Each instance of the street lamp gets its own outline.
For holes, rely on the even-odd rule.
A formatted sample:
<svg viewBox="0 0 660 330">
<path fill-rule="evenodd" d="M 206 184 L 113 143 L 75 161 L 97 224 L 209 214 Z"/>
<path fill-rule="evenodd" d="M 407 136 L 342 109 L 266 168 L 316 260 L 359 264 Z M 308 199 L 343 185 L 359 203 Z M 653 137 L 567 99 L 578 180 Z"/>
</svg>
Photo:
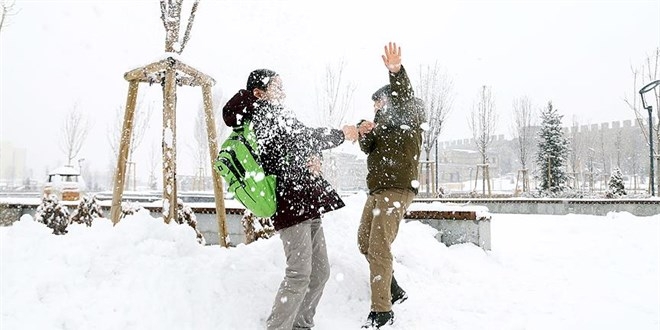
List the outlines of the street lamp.
<svg viewBox="0 0 660 330">
<path fill-rule="evenodd" d="M 639 92 L 642 99 L 642 104 L 644 109 L 648 111 L 649 140 L 650 152 L 650 176 L 651 196 L 655 196 L 654 178 L 655 174 L 654 169 L 654 159 L 653 142 L 652 109 L 652 105 L 647 103 L 645 99 L 644 94 L 652 90 L 657 86 L 660 85 L 660 80 L 656 80 L 652 82 L 641 88 Z"/>
</svg>

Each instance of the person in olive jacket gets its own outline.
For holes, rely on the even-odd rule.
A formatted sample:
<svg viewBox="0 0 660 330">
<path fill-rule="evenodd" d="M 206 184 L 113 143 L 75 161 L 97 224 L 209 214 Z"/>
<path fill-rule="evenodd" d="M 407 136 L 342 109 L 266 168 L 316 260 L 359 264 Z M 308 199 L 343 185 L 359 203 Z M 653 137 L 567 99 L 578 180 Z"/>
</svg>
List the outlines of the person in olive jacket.
<svg viewBox="0 0 660 330">
<path fill-rule="evenodd" d="M 367 185 L 369 192 L 363 211 L 358 231 L 358 244 L 360 252 L 365 255 L 369 263 L 371 292 L 371 309 L 364 328 L 381 326 L 394 321 L 392 304 L 404 301 L 407 297 L 405 291 L 399 287 L 393 276 L 391 245 L 396 237 L 400 222 L 418 191 L 418 168 L 422 139 L 422 124 L 425 117 L 423 107 L 415 97 L 411 84 L 404 68 L 401 63 L 401 48 L 390 42 L 385 48 L 385 54 L 381 57 L 389 72 L 390 83 L 377 90 L 372 96 L 374 103 L 375 114 L 373 122 L 364 120 L 358 125 L 360 149 L 367 154 Z"/>
<path fill-rule="evenodd" d="M 266 174 L 276 176 L 276 212 L 271 218 L 274 228 L 278 232 L 283 244 L 287 265 L 284 278 L 275 297 L 270 316 L 267 320 L 267 329 L 311 329 L 314 325 L 313 319 L 330 270 L 321 218 L 324 213 L 344 207 L 344 202 L 333 188 L 321 175 L 320 151 L 338 146 L 346 139 L 356 141 L 358 129 L 354 126 L 345 126 L 343 130 L 307 127 L 282 105 L 285 95 L 279 75 L 272 70 L 258 69 L 250 73 L 245 90 L 240 90 L 223 108 L 223 118 L 228 126 L 241 126 L 244 120 L 251 121 L 257 140 L 261 164 Z"/>
</svg>

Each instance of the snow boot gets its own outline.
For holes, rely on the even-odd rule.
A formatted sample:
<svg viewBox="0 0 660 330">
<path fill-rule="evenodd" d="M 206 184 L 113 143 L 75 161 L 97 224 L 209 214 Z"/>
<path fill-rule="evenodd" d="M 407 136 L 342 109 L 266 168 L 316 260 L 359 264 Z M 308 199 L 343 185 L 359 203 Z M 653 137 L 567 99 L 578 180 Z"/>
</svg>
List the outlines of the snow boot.
<svg viewBox="0 0 660 330">
<path fill-rule="evenodd" d="M 364 329 L 380 329 L 380 327 L 387 324 L 391 325 L 394 321 L 394 314 L 392 311 L 386 312 L 373 312 L 373 311 L 369 313 L 366 323 L 361 327 Z"/>
<path fill-rule="evenodd" d="M 392 305 L 402 303 L 409 298 L 407 294 L 398 284 L 394 276 L 392 276 L 391 285 L 391 301 Z"/>
</svg>

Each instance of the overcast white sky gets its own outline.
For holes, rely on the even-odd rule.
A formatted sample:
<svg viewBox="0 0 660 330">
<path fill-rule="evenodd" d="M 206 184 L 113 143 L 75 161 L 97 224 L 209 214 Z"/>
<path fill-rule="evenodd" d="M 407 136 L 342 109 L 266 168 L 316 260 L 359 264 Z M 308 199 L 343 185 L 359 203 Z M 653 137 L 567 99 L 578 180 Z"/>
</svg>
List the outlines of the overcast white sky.
<svg viewBox="0 0 660 330">
<path fill-rule="evenodd" d="M 660 45 L 660 1 L 435 1 L 431 8 L 428 1 L 223 1 L 201 0 L 190 42 L 182 55 L 184 61 L 216 78 L 218 91 L 228 95 L 243 87 L 248 74 L 253 69 L 265 67 L 278 71 L 284 79 L 289 104 L 308 124 L 315 124 L 315 86 L 320 84 L 325 65 L 346 61 L 346 77 L 357 85 L 353 109 L 346 120 L 351 123 L 372 114 L 370 94 L 388 81 L 381 59 L 382 45 L 395 40 L 403 49 L 403 62 L 415 82 L 421 66 L 438 62 L 454 80 L 455 106 L 440 140 L 469 137 L 466 118 L 481 85 L 491 85 L 501 119 L 499 131 L 507 135 L 513 98 L 528 95 L 538 107 L 552 100 L 569 125 L 573 115 L 584 124 L 635 118 L 623 101 L 624 96 L 632 94 L 631 66 L 640 66 L 645 57 Z M 92 119 L 92 132 L 80 155 L 93 168 L 106 169 L 114 162 L 106 136 L 116 108 L 124 105 L 128 84 L 123 78 L 124 72 L 162 57 L 164 47 L 164 33 L 157 0 L 125 1 L 17 1 L 18 13 L 0 34 L 0 138 L 28 151 L 28 162 L 37 177 L 67 160 L 59 147 L 62 118 L 75 104 Z M 179 173 L 192 173 L 193 123 L 201 97 L 201 90 L 182 87 L 178 102 Z M 160 144 L 160 88 L 141 86 L 145 104 L 153 102 L 156 106 L 148 136 L 137 151 L 144 158 L 153 143 Z"/>
</svg>

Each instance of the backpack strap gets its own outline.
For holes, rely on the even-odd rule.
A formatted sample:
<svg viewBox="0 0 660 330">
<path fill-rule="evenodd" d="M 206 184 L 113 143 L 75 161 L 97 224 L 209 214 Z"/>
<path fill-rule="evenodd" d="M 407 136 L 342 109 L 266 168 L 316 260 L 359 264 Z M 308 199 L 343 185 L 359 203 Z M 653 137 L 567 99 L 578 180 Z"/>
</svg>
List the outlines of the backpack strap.
<svg viewBox="0 0 660 330">
<path fill-rule="evenodd" d="M 251 143 L 247 140 L 243 134 L 244 132 L 249 130 L 251 122 L 247 121 L 241 126 L 233 127 L 233 131 L 237 133 L 236 135 L 230 137 L 231 139 L 239 141 L 244 144 L 255 160 L 260 164 L 261 164 L 260 154 L 253 148 Z"/>
<path fill-rule="evenodd" d="M 220 157 L 219 157 L 218 161 L 222 163 L 232 174 L 234 178 L 238 178 L 241 176 L 240 175 L 237 170 L 234 166 L 231 161 L 226 158 Z M 242 184 L 243 183 L 236 179 L 233 179 L 232 182 L 228 182 L 230 186 L 232 186 L 234 182 L 238 182 Z"/>
</svg>

